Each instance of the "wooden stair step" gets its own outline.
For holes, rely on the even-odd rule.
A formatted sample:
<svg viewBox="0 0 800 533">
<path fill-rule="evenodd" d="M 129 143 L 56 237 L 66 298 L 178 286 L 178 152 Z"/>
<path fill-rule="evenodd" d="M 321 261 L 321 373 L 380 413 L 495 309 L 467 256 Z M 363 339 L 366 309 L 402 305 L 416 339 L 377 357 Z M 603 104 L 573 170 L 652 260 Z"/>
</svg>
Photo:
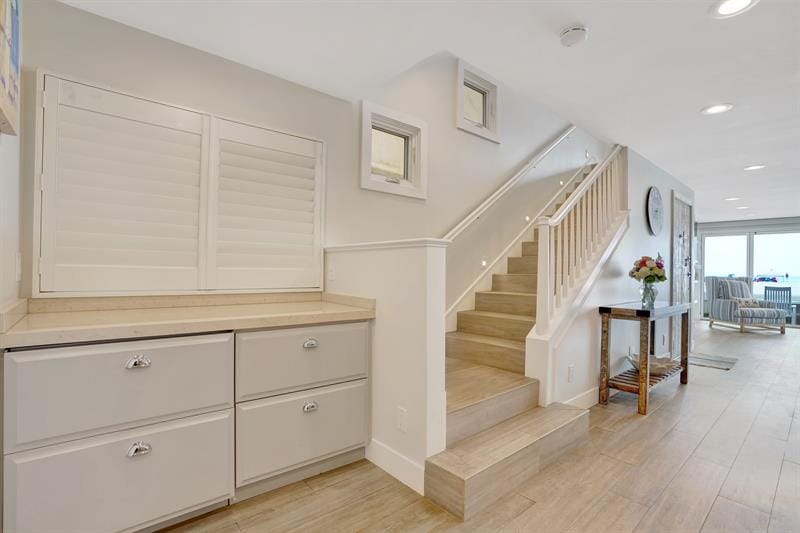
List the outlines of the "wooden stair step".
<svg viewBox="0 0 800 533">
<path fill-rule="evenodd" d="M 524 373 L 525 357 L 525 343 L 500 338 L 455 331 L 446 334 L 446 357 L 454 358 L 494 367 L 518 373 Z"/>
<path fill-rule="evenodd" d="M 519 341 L 524 341 L 533 326 L 534 320 L 532 316 L 490 312 L 486 311 L 469 310 L 458 312 L 457 317 L 458 331 Z"/>
<path fill-rule="evenodd" d="M 536 274 L 538 269 L 538 256 L 522 256 L 520 257 L 508 257 L 507 272 L 510 274 Z"/>
<path fill-rule="evenodd" d="M 465 521 L 517 488 L 562 454 L 584 441 L 588 437 L 589 418 L 587 410 L 560 404 L 552 404 L 546 407 L 533 408 L 479 433 L 426 460 L 424 495 Z"/>
<path fill-rule="evenodd" d="M 448 360 L 446 375 L 447 409 L 447 442 L 448 446 L 467 438 L 538 405 L 539 381 L 521 374 L 461 360 Z"/>
<path fill-rule="evenodd" d="M 537 288 L 537 281 L 536 274 L 494 274 L 492 278 L 492 290 L 501 291 L 535 293 Z"/>
<path fill-rule="evenodd" d="M 538 241 L 523 241 L 522 244 L 522 256 L 538 256 Z"/>
<path fill-rule="evenodd" d="M 530 293 L 502 291 L 480 291 L 475 294 L 475 309 L 481 311 L 486 311 L 534 316 L 536 307 L 536 295 Z"/>
</svg>

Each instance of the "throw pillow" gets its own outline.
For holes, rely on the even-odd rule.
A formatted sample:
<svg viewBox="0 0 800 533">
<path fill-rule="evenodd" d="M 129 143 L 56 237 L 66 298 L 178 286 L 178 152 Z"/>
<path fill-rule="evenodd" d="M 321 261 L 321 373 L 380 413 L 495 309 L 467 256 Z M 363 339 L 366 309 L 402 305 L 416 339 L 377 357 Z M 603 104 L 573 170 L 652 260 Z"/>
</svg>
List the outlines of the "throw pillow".
<svg viewBox="0 0 800 533">
<path fill-rule="evenodd" d="M 761 307 L 756 299 L 748 298 L 739 298 L 735 297 L 731 299 L 737 303 L 740 308 L 756 308 Z"/>
</svg>

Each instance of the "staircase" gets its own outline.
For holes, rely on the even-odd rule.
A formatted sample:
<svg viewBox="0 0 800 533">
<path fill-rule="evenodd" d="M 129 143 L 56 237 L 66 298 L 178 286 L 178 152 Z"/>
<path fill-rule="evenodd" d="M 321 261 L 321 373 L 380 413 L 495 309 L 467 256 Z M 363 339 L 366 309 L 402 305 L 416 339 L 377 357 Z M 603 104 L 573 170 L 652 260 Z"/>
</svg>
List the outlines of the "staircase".
<svg viewBox="0 0 800 533">
<path fill-rule="evenodd" d="M 446 334 L 447 449 L 427 459 L 425 467 L 425 495 L 465 521 L 518 487 L 565 452 L 581 443 L 588 435 L 588 410 L 557 403 L 539 407 L 539 380 L 525 376 L 526 338 L 537 320 L 537 307 L 548 307 L 538 311 L 546 324 L 554 319 L 553 307 L 568 295 L 567 286 L 578 278 L 579 241 L 590 245 L 595 241 L 581 234 L 581 223 L 585 233 L 597 233 L 598 243 L 602 232 L 586 230 L 588 220 L 594 216 L 595 199 L 598 213 L 604 215 L 601 205 L 612 206 L 612 171 L 608 162 L 619 153 L 617 148 L 602 166 L 576 178 L 554 203 L 543 220 L 559 220 L 557 231 L 540 227 L 533 234 L 533 240 L 522 242 L 522 256 L 507 258 L 507 274 L 493 274 L 491 291 L 475 292 L 475 309 L 458 312 L 457 330 Z M 546 279 L 538 279 L 544 265 Z M 539 240 L 540 234 L 545 236 L 543 245 Z M 580 197 L 568 201 L 573 194 Z M 592 259 L 587 252 L 583 259 Z"/>
</svg>

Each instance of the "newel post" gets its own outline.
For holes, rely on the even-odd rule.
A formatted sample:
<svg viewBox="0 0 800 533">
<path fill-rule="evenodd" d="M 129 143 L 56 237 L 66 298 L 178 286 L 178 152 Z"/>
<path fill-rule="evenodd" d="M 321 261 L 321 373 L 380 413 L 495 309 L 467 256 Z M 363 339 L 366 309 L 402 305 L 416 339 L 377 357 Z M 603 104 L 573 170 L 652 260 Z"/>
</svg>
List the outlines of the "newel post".
<svg viewBox="0 0 800 533">
<path fill-rule="evenodd" d="M 536 220 L 536 226 L 538 234 L 537 297 L 536 315 L 535 332 L 540 335 L 547 334 L 549 327 L 549 323 L 553 300 L 553 292 L 550 282 L 551 251 L 550 246 L 550 227 L 548 218 L 543 217 Z"/>
</svg>

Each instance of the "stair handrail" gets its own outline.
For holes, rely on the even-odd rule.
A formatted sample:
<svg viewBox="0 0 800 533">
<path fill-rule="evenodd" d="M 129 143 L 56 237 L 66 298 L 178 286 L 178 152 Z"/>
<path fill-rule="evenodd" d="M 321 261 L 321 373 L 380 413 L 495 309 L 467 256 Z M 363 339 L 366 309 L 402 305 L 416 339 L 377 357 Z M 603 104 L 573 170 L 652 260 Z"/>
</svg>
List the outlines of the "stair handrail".
<svg viewBox="0 0 800 533">
<path fill-rule="evenodd" d="M 554 214 L 546 218 L 550 226 L 554 226 L 561 222 L 580 199 L 598 178 L 622 149 L 622 145 L 616 145 L 605 160 L 594 168 L 591 173 L 587 176 L 565 202 L 558 208 Z"/>
<path fill-rule="evenodd" d="M 497 189 L 479 205 L 442 237 L 446 240 L 452 241 L 465 230 L 502 197 L 526 174 L 540 163 L 576 129 L 576 125 L 570 125 L 564 130 L 551 142 L 541 151 L 533 157 L 517 172 L 508 180 Z"/>
<path fill-rule="evenodd" d="M 551 320 L 559 313 L 563 302 L 568 301 L 574 295 L 577 281 L 587 269 L 618 217 L 627 207 L 627 202 L 622 196 L 627 189 L 627 179 L 622 159 L 622 146 L 616 144 L 603 162 L 595 167 L 553 215 L 537 217 L 536 222 L 538 242 L 536 309 L 535 331 L 538 336 L 548 334 Z"/>
</svg>

